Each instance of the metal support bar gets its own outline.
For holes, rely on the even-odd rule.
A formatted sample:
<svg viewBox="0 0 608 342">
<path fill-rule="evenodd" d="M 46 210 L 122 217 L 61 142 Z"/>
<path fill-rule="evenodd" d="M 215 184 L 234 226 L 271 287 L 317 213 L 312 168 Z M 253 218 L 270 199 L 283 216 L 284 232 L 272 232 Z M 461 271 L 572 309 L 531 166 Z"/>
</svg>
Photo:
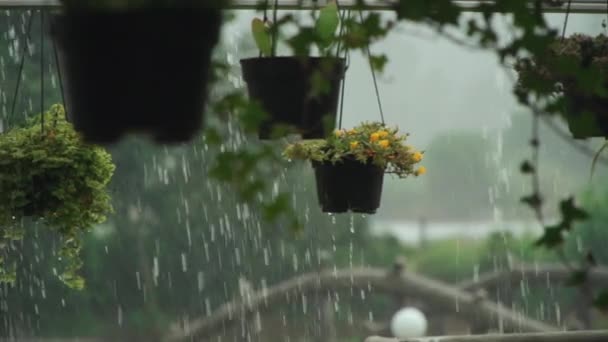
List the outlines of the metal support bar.
<svg viewBox="0 0 608 342">
<path fill-rule="evenodd" d="M 46 7 L 51 8 L 60 6 L 59 0 L 0 0 L 0 8 L 35 8 Z M 606 14 L 606 2 L 603 0 L 572 0 L 571 9 L 571 13 L 589 13 Z M 314 3 L 310 1 L 286 0 L 279 0 L 279 8 L 284 9 L 308 9 L 313 7 Z M 546 0 L 543 10 L 547 13 L 565 13 L 567 0 Z M 480 3 L 493 3 L 493 0 L 453 0 L 451 1 L 467 11 L 476 12 Z M 233 0 L 227 8 L 240 10 L 253 9 L 258 7 L 258 0 Z M 391 4 L 395 1 L 389 1 L 374 0 L 365 2 L 364 8 L 370 10 L 391 10 Z M 340 5 L 344 8 L 354 7 L 357 1 L 353 0 L 343 0 Z M 509 1 L 525 1 L 532 6 L 535 0 L 506 0 Z"/>
<path fill-rule="evenodd" d="M 400 339 L 394 338 L 372 337 L 367 338 L 364 342 L 604 342 L 608 341 L 608 330 L 599 330 L 595 331 L 580 331 L 560 332 L 538 333 L 499 334 L 476 335 L 462 336 L 448 336 L 436 337 L 414 338 Z"/>
</svg>

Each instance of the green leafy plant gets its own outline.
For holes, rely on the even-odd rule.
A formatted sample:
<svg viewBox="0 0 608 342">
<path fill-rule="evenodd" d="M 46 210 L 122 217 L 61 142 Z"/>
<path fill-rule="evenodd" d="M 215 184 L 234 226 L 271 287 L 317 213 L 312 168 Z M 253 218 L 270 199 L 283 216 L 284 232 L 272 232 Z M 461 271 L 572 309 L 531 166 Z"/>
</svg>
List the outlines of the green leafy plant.
<svg viewBox="0 0 608 342">
<path fill-rule="evenodd" d="M 581 138 L 597 136 L 605 136 L 608 119 L 603 111 L 608 101 L 607 95 L 608 57 L 608 37 L 602 34 L 595 37 L 579 34 L 575 34 L 570 37 L 555 41 L 541 54 L 528 58 L 521 59 L 516 63 L 515 68 L 519 75 L 517 87 L 519 91 L 542 93 L 555 93 L 557 101 L 553 101 L 552 105 L 545 108 L 549 113 L 561 113 L 567 120 L 571 131 L 575 138 Z"/>
<path fill-rule="evenodd" d="M 64 265 L 64 270 L 58 277 L 70 287 L 83 288 L 84 280 L 76 274 L 81 265 L 79 254 L 81 247 L 81 234 L 89 230 L 94 225 L 105 221 L 107 213 L 111 212 L 110 197 L 106 189 L 115 168 L 110 155 L 103 148 L 84 144 L 78 134 L 66 120 L 62 105 L 54 105 L 45 113 L 30 119 L 25 127 L 12 129 L 0 136 L 0 274 L 4 282 L 12 279 L 8 263 L 11 252 L 15 252 L 11 242 L 23 238 L 25 231 L 25 224 L 28 220 L 39 221 L 59 234 L 61 241 L 59 255 Z"/>
<path fill-rule="evenodd" d="M 422 165 L 415 170 L 415 165 L 423 159 L 424 151 L 418 151 L 404 142 L 409 134 L 399 135 L 398 128 L 390 128 L 381 123 L 374 122 L 370 123 L 366 122 L 349 130 L 337 130 L 328 139 L 306 140 L 288 144 L 283 153 L 286 158 L 291 159 L 312 160 L 321 162 L 325 161 L 336 163 L 348 158 L 354 159 L 362 163 L 371 163 L 384 169 L 389 173 L 394 173 L 402 179 L 412 174 L 416 176 L 424 174 L 426 170 Z"/>
<path fill-rule="evenodd" d="M 547 81 L 544 85 L 551 87 L 556 83 L 561 83 L 565 89 L 571 89 L 576 87 L 577 90 L 590 92 L 594 90 L 593 85 L 577 82 L 580 72 L 587 70 L 582 76 L 589 78 L 591 73 L 597 76 L 593 78 L 601 81 L 608 71 L 608 36 L 601 34 L 595 37 L 581 34 L 575 34 L 561 40 L 556 40 L 542 53 L 529 58 L 520 59 L 515 67 L 519 74 L 519 85 L 527 89 L 536 90 L 539 85 L 543 85 L 540 81 Z M 594 85 L 602 85 L 602 82 Z"/>
<path fill-rule="evenodd" d="M 294 49 L 308 54 L 311 46 L 316 46 L 322 55 L 329 55 L 333 46 L 338 42 L 336 32 L 340 22 L 340 18 L 336 1 L 332 1 L 320 9 L 317 17 L 314 26 L 308 27 L 304 26 L 300 27 L 300 32 L 287 40 Z M 251 28 L 255 43 L 263 56 L 274 56 L 276 52 L 277 38 L 279 27 L 282 23 L 292 20 L 292 16 L 285 16 L 282 21 L 274 24 L 270 21 L 265 22 L 259 18 L 252 19 Z"/>
</svg>

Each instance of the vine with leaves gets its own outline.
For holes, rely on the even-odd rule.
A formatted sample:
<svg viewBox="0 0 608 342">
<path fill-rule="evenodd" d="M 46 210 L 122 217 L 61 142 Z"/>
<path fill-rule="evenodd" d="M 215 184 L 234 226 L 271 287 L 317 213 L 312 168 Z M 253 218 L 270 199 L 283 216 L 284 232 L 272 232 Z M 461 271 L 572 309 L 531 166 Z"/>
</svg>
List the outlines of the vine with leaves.
<svg viewBox="0 0 608 342">
<path fill-rule="evenodd" d="M 531 1 L 500 1 L 480 3 L 474 10 L 481 15 L 466 21 L 464 33 L 467 39 L 455 37 L 448 29 L 459 28 L 466 9 L 449 0 L 399 0 L 391 7 L 397 21 L 382 19 L 379 13 L 365 11 L 365 5 L 362 0 L 358 0 L 353 9 L 365 13 L 358 22 L 349 16 L 341 23 L 347 27 L 340 43 L 348 50 L 366 50 L 370 44 L 381 40 L 389 34 L 399 21 L 406 21 L 425 24 L 435 29 L 439 34 L 460 45 L 494 51 L 502 65 L 509 68 L 524 56 L 532 58 L 543 55 L 559 37 L 559 31 L 549 26 L 544 16 L 543 6 L 563 6 L 566 2 L 541 0 Z M 588 218 L 588 213 L 575 205 L 574 197 L 565 199 L 560 203 L 562 221 L 554 225 L 547 225 L 542 214 L 543 203 L 540 188 L 538 127 L 541 119 L 560 113 L 564 107 L 564 97 L 555 97 L 555 83 L 549 79 L 537 79 L 525 88 L 514 87 L 513 92 L 520 103 L 532 109 L 534 114 L 533 137 L 530 142 L 533 151 L 532 158 L 521 165 L 521 171 L 532 176 L 533 193 L 522 198 L 522 202 L 528 205 L 534 211 L 539 222 L 545 227 L 543 236 L 537 241 L 536 246 L 553 249 L 572 273 L 569 285 L 578 286 L 594 306 L 608 309 L 608 290 L 592 295 L 585 277 L 596 262 L 589 252 L 579 266 L 573 265 L 565 258 L 562 247 L 565 235 L 573 229 L 575 222 Z M 217 161 L 213 174 L 221 180 L 234 183 L 243 200 L 250 199 L 255 191 L 262 191 L 268 188 L 271 181 L 277 175 L 267 168 L 263 172 L 261 165 L 277 164 L 279 169 L 287 166 L 280 156 L 280 149 L 268 144 L 261 148 L 246 144 L 233 151 L 226 151 Z M 254 132 L 264 114 L 260 108 L 248 102 L 242 92 L 233 92 L 221 99 L 215 107 L 216 111 L 236 116 L 242 122 L 245 131 Z M 301 228 L 287 194 L 283 194 L 263 204 L 273 221 L 288 218 L 292 227 Z M 579 84 L 594 84 L 592 91 L 599 94 L 604 90 L 599 74 L 580 64 L 570 63 L 557 68 L 573 76 L 570 81 Z M 295 52 L 307 53 L 315 42 L 313 28 L 297 24 L 300 31 L 289 39 L 288 44 Z M 507 42 L 501 41 L 493 21 L 499 17 L 507 21 L 512 38 Z M 388 61 L 388 57 L 382 53 L 370 54 L 369 59 L 376 70 L 381 71 Z M 222 145 L 221 131 L 210 127 L 207 131 L 208 142 Z M 290 14 L 275 20 L 276 25 L 272 30 L 278 30 L 279 26 L 296 22 Z M 568 134 L 559 132 L 564 139 L 570 139 Z M 235 170 L 239 170 L 244 174 L 237 174 Z"/>
</svg>

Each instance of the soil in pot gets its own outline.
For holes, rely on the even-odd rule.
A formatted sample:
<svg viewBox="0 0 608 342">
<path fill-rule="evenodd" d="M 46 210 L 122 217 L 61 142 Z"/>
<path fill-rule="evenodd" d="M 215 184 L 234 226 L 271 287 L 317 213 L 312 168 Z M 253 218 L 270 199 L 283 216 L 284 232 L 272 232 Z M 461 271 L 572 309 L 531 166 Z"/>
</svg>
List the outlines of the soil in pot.
<svg viewBox="0 0 608 342">
<path fill-rule="evenodd" d="M 325 137 L 334 130 L 341 83 L 344 74 L 345 60 L 340 58 L 292 57 L 264 57 L 245 59 L 241 60 L 242 70 L 250 98 L 259 102 L 269 116 L 261 125 L 259 132 L 260 139 L 272 139 L 273 127 L 282 126 L 293 126 L 304 139 L 317 139 Z M 325 90 L 315 95 L 312 77 L 318 70 L 329 86 Z"/>
<path fill-rule="evenodd" d="M 372 164 L 364 164 L 352 159 L 344 159 L 343 161 L 335 164 L 328 162 L 312 162 L 315 172 L 318 200 L 323 212 L 332 213 L 342 213 L 350 211 L 357 213 L 374 214 L 379 207 L 381 198 L 384 174 L 384 169 Z"/>
<path fill-rule="evenodd" d="M 90 12 L 70 11 L 52 18 L 51 33 L 56 45 L 65 89 L 67 113 L 76 130 L 82 133 L 86 142 L 101 143 L 111 143 L 117 141 L 124 133 L 148 133 L 159 143 L 175 143 L 189 141 L 201 129 L 206 100 L 212 50 L 218 41 L 222 18 L 220 10 L 209 9 L 175 8 L 171 9 L 145 9 L 122 12 Z"/>
</svg>

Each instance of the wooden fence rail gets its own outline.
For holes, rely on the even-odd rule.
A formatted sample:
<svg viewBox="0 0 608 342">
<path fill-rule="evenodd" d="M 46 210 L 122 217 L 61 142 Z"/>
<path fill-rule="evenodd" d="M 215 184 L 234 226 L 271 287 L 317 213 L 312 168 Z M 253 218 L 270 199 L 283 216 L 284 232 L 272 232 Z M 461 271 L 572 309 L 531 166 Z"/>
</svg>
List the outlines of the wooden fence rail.
<svg viewBox="0 0 608 342">
<path fill-rule="evenodd" d="M 608 342 L 608 330 L 599 330 L 597 331 L 583 331 L 561 332 L 537 333 L 500 334 L 477 335 L 461 336 L 447 336 L 433 337 L 402 339 L 378 337 L 369 337 L 364 342 Z"/>
</svg>

